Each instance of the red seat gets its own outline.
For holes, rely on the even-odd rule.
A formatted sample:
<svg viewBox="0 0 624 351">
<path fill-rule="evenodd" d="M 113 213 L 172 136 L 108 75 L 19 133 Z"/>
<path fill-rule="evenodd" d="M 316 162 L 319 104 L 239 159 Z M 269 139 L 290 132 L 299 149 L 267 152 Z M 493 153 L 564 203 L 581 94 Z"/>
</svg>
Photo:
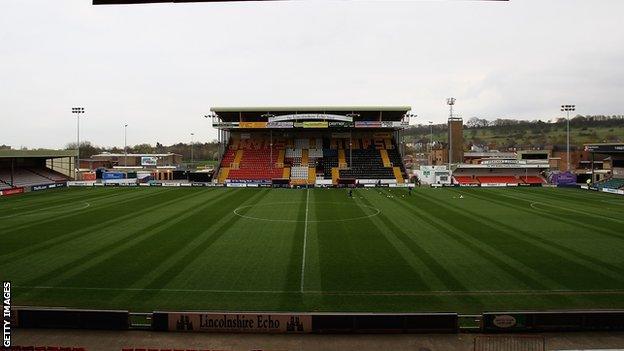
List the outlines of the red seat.
<svg viewBox="0 0 624 351">
<path fill-rule="evenodd" d="M 545 183 L 544 179 L 538 176 L 521 176 L 520 179 L 526 183 L 529 184 L 541 184 Z"/>
<path fill-rule="evenodd" d="M 477 179 L 478 179 L 480 183 L 501 184 L 515 184 L 522 183 L 522 181 L 513 176 L 478 176 Z"/>
<path fill-rule="evenodd" d="M 479 182 L 478 180 L 473 178 L 470 176 L 454 176 L 455 180 L 460 184 L 479 184 Z"/>
</svg>

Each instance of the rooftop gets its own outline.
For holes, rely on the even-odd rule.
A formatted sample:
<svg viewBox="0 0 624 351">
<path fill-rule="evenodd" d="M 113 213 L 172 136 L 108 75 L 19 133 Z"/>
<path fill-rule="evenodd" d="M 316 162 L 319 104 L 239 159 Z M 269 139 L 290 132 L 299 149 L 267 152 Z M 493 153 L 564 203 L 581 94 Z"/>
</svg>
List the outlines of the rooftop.
<svg viewBox="0 0 624 351">
<path fill-rule="evenodd" d="M 35 150 L 0 150 L 0 158 L 52 158 L 75 157 L 79 154 L 77 150 L 63 150 L 41 149 Z"/>
</svg>

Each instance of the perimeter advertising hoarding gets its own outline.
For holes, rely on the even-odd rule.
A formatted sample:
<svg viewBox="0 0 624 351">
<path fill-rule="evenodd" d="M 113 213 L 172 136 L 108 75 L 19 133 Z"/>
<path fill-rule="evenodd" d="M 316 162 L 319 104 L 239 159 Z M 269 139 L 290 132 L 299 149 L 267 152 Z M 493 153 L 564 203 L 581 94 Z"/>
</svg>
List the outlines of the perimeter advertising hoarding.
<svg viewBox="0 0 624 351">
<path fill-rule="evenodd" d="M 125 174 L 120 172 L 105 172 L 103 173 L 102 174 L 102 179 L 105 180 L 119 179 L 123 179 L 125 178 Z"/>
<path fill-rule="evenodd" d="M 17 188 L 6 189 L 1 191 L 0 192 L 0 196 L 12 195 L 24 193 L 24 189 L 23 187 L 19 187 Z"/>
<path fill-rule="evenodd" d="M 602 311 L 598 310 L 594 311 L 590 311 L 522 312 L 487 312 L 482 314 L 482 331 L 489 333 L 530 332 L 548 332 L 581 331 L 603 330 L 607 331 L 624 330 L 624 311 L 620 310 L 606 310 Z"/>
<path fill-rule="evenodd" d="M 157 164 L 158 158 L 153 156 L 142 156 L 141 159 L 141 165 L 144 166 L 156 166 Z"/>
<path fill-rule="evenodd" d="M 611 194 L 624 195 L 624 190 L 613 189 L 607 188 L 602 188 L 602 192 L 611 193 Z"/>
<path fill-rule="evenodd" d="M 261 314 L 247 313 L 243 314 L 227 313 L 211 313 L 181 312 L 179 313 L 168 313 L 168 330 L 173 331 L 204 332 L 240 332 L 263 333 L 310 333 L 312 329 L 312 317 L 309 315 L 287 314 Z"/>
<path fill-rule="evenodd" d="M 69 181 L 68 183 L 67 181 L 67 186 L 85 186 L 89 187 L 94 186 L 95 182 L 96 181 Z"/>
<path fill-rule="evenodd" d="M 47 184 L 37 185 L 31 187 L 31 191 L 37 191 L 51 189 L 55 188 L 64 187 L 67 185 L 65 182 L 60 182 L 62 183 L 51 183 Z"/>
</svg>

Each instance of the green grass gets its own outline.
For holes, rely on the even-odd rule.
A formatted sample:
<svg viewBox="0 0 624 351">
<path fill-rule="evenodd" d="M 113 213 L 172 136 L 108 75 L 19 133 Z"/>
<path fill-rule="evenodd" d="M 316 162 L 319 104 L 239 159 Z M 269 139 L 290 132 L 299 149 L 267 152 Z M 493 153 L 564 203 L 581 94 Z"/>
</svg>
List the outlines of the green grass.
<svg viewBox="0 0 624 351">
<path fill-rule="evenodd" d="M 473 143 L 481 143 L 498 145 L 496 147 L 503 147 L 509 138 L 514 139 L 518 146 L 522 146 L 527 147 L 535 142 L 547 144 L 565 144 L 566 140 L 566 130 L 565 126 L 551 126 L 547 132 L 534 134 L 529 129 L 515 128 L 510 127 L 507 131 L 498 131 L 491 127 L 475 129 L 464 129 L 463 134 L 465 146 L 467 147 Z M 579 127 L 571 127 L 571 144 L 581 147 L 585 144 L 590 143 L 614 142 L 611 138 L 615 136 L 622 140 L 622 135 L 624 135 L 624 126 L 617 127 L 599 126 L 584 129 Z M 413 137 L 407 137 L 410 141 L 422 139 L 427 141 L 432 137 L 429 133 L 429 129 L 423 129 L 421 133 L 415 133 Z M 446 131 L 441 131 L 433 133 L 433 141 L 447 142 L 448 136 Z"/>
<path fill-rule="evenodd" d="M 439 311 L 480 312 L 486 310 L 624 308 L 624 198 L 579 190 L 544 188 L 469 189 L 465 188 L 416 189 L 410 197 L 405 189 L 358 189 L 350 200 L 343 189 L 295 190 L 277 189 L 169 188 L 71 188 L 0 199 L 0 279 L 12 281 L 14 305 L 57 306 L 92 308 L 121 308 L 133 311 L 172 310 L 387 311 Z"/>
</svg>

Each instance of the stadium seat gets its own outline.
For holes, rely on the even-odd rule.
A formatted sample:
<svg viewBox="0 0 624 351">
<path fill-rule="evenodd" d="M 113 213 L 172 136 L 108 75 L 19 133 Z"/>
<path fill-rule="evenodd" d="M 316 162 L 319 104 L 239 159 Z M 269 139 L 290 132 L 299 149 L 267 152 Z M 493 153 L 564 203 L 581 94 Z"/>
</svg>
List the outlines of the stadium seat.
<svg viewBox="0 0 624 351">
<path fill-rule="evenodd" d="M 596 186 L 600 189 L 619 189 L 624 187 L 624 179 L 616 178 L 611 178 L 607 180 L 596 184 Z"/>
<path fill-rule="evenodd" d="M 372 149 L 364 149 L 352 150 L 346 153 L 345 157 L 349 168 L 340 170 L 340 178 L 345 179 L 395 179 L 394 173 L 391 167 L 384 167 L 383 161 L 378 150 Z"/>
<path fill-rule="evenodd" d="M 13 171 L 13 181 L 12 185 L 15 187 L 27 187 L 36 185 L 47 184 L 56 182 L 67 181 L 68 177 L 46 168 L 15 168 Z M 0 172 L 0 188 L 10 188 L 9 184 L 11 184 L 11 171 L 8 169 L 2 169 Z"/>
<path fill-rule="evenodd" d="M 480 183 L 497 184 L 518 184 L 523 182 L 514 176 L 478 176 L 477 178 Z"/>
<path fill-rule="evenodd" d="M 456 183 L 461 184 L 479 184 L 479 181 L 471 176 L 464 176 L 456 175 L 458 176 L 454 176 Z"/>
<path fill-rule="evenodd" d="M 285 174 L 289 174 L 291 184 L 304 184 L 310 182 L 314 174 L 330 180 L 334 177 L 332 169 L 341 168 L 338 174 L 341 179 L 363 179 L 388 180 L 403 179 L 406 174 L 402 159 L 391 138 L 365 138 L 348 140 L 348 138 L 298 138 L 292 139 L 282 138 L 272 142 L 259 136 L 246 139 L 232 139 L 222 157 L 220 165 L 222 169 L 227 171 L 220 172 L 220 181 L 231 182 L 264 181 L 283 178 Z M 290 168 L 290 172 L 285 172 L 284 168 Z M 382 153 L 378 150 L 384 150 L 382 159 Z"/>
<path fill-rule="evenodd" d="M 544 184 L 545 182 L 545 181 L 542 177 L 536 176 L 521 176 L 520 179 L 521 180 L 525 183 L 528 184 Z"/>
</svg>

